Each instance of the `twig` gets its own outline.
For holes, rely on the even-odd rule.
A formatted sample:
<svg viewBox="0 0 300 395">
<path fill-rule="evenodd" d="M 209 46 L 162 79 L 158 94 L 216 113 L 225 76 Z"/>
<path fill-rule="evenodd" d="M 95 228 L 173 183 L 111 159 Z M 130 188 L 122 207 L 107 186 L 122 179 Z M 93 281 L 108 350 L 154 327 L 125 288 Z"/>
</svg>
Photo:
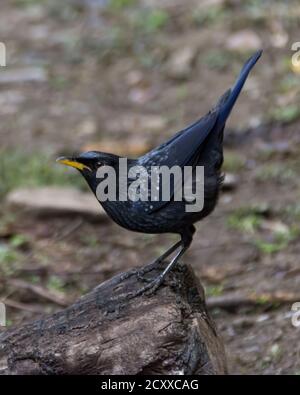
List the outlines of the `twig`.
<svg viewBox="0 0 300 395">
<path fill-rule="evenodd" d="M 254 305 L 254 306 L 261 305 L 270 304 L 280 303 L 278 304 L 291 303 L 300 301 L 300 294 L 296 293 L 281 291 L 277 291 L 273 292 L 266 292 L 258 294 L 246 294 L 234 293 L 222 295 L 221 296 L 209 297 L 207 300 L 207 306 L 210 308 L 215 308 L 217 307 L 226 309 L 227 308 L 234 308 L 243 306 Z"/>
<path fill-rule="evenodd" d="M 45 309 L 41 307 L 35 305 L 24 303 L 18 302 L 11 299 L 1 299 L 2 302 L 7 306 L 21 310 L 26 311 L 33 313 L 43 314 L 45 313 Z"/>
<path fill-rule="evenodd" d="M 60 306 L 65 307 L 69 305 L 71 303 L 64 296 L 59 294 L 56 292 L 47 290 L 47 289 L 39 285 L 32 284 L 23 280 L 16 279 L 12 279 L 8 281 L 8 284 L 14 287 L 19 288 L 26 290 L 28 290 L 35 294 L 56 304 Z"/>
</svg>

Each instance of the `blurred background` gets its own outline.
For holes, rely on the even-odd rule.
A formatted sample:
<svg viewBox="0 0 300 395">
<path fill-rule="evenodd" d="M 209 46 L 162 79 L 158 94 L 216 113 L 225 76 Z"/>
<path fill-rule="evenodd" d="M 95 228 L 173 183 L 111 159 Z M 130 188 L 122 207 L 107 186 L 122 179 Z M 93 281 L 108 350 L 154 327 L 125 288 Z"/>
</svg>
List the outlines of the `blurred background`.
<svg viewBox="0 0 300 395">
<path fill-rule="evenodd" d="M 208 111 L 222 93 L 230 87 L 248 56 L 262 47 L 265 53 L 252 73 L 228 123 L 225 140 L 225 186 L 217 208 L 209 218 L 198 224 L 194 242 L 184 259 L 192 265 L 205 286 L 211 312 L 224 339 L 231 373 L 300 373 L 300 353 L 299 330 L 291 324 L 291 306 L 294 301 L 300 301 L 300 271 L 299 267 L 300 213 L 299 153 L 300 149 L 300 67 L 292 64 L 292 43 L 300 41 L 300 1 L 243 0 L 1 0 L 0 39 L 7 48 L 7 67 L 0 67 L 0 296 L 7 307 L 7 325 L 13 326 L 57 310 L 69 304 L 101 282 L 119 272 L 149 262 L 164 251 L 177 237 L 170 235 L 156 236 L 131 233 L 118 227 L 102 211 L 76 171 L 56 164 L 55 159 L 58 155 L 94 149 L 135 157 L 155 146 Z"/>
</svg>

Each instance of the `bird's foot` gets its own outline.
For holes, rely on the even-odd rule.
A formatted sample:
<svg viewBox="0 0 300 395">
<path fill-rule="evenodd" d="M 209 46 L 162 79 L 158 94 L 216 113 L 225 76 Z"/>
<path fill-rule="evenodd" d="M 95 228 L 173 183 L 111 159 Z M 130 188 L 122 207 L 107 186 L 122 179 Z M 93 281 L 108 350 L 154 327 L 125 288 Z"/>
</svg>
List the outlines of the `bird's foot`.
<svg viewBox="0 0 300 395">
<path fill-rule="evenodd" d="M 141 269 L 137 270 L 136 274 L 138 278 L 140 281 L 149 283 L 153 282 L 153 280 L 146 277 L 145 275 L 146 275 L 153 270 L 159 268 L 163 264 L 163 260 L 161 259 L 156 259 L 156 260 L 152 262 L 152 263 Z"/>
<path fill-rule="evenodd" d="M 150 296 L 154 294 L 161 285 L 163 283 L 164 277 L 165 276 L 160 275 L 154 280 L 145 279 L 149 282 L 149 283 L 145 286 L 141 288 L 134 292 L 128 294 L 126 298 L 131 299 L 132 299 L 145 294 L 145 295 Z"/>
<path fill-rule="evenodd" d="M 151 269 L 146 270 L 148 269 L 142 268 L 144 269 L 142 269 L 137 272 L 137 276 L 138 280 L 142 282 L 149 283 L 151 280 L 145 276 L 146 274 L 150 272 Z"/>
<path fill-rule="evenodd" d="M 132 270 L 123 274 L 122 275 L 120 278 L 120 280 L 121 282 L 126 280 L 131 277 L 135 275 L 139 276 L 139 270 L 135 269 L 133 270 Z"/>
<path fill-rule="evenodd" d="M 133 276 L 137 276 L 138 280 L 149 283 L 153 280 L 146 277 L 144 276 L 146 275 L 153 270 L 160 267 L 163 263 L 163 259 L 158 258 L 145 267 L 138 269 L 132 270 L 122 275 L 121 280 L 122 281 L 124 281 Z M 157 265 L 156 266 L 156 267 L 153 266 Z"/>
</svg>

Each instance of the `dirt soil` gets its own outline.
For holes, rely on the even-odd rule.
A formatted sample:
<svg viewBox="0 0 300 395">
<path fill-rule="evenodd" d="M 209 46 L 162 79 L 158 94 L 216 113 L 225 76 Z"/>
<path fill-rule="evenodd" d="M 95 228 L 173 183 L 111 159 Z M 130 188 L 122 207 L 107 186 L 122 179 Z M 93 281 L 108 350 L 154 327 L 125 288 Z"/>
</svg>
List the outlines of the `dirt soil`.
<svg viewBox="0 0 300 395">
<path fill-rule="evenodd" d="M 292 325 L 292 303 L 300 300 L 299 242 L 300 238 L 300 205 L 299 156 L 300 152 L 299 117 L 300 75 L 291 68 L 292 43 L 300 40 L 299 29 L 300 6 L 297 1 L 278 2 L 260 1 L 204 1 L 150 0 L 146 1 L 64 0 L 1 0 L 0 41 L 7 43 L 8 67 L 0 69 L 0 144 L 2 152 L 22 151 L 29 155 L 39 153 L 51 159 L 50 166 L 56 166 L 54 159 L 58 155 L 93 147 L 111 147 L 117 153 L 127 149 L 133 153 L 155 145 L 204 114 L 230 85 L 246 57 L 259 46 L 265 49 L 263 57 L 253 72 L 229 122 L 225 138 L 225 171 L 232 181 L 224 190 L 214 213 L 198 225 L 194 241 L 184 260 L 192 265 L 205 286 L 207 296 L 214 304 L 211 311 L 226 346 L 230 374 L 300 374 L 300 328 Z M 147 263 L 163 252 L 177 237 L 173 235 L 153 236 L 132 233 L 120 228 L 109 220 L 92 221 L 84 217 L 56 216 L 34 216 L 12 210 L 3 203 L 1 207 L 0 230 L 0 295 L 8 300 L 8 325 L 15 325 L 37 318 L 75 300 L 96 285 L 121 271 Z M 221 301 L 230 296 L 235 296 L 235 302 L 224 306 Z M 40 296 L 27 284 L 41 286 Z M 12 250 L 3 249 L 8 243 Z"/>
</svg>

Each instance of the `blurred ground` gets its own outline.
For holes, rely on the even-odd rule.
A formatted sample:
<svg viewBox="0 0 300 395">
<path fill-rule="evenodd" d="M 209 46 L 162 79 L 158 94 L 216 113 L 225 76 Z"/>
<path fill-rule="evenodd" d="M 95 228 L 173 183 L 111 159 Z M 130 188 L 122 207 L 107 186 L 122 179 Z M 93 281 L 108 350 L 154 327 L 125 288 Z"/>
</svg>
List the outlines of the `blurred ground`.
<svg viewBox="0 0 300 395">
<path fill-rule="evenodd" d="M 239 301 L 224 308 L 216 307 L 211 309 L 225 342 L 231 373 L 300 374 L 299 330 L 291 325 L 291 300 L 300 300 L 299 239 L 300 235 L 299 118 L 300 74 L 291 69 L 292 43 L 299 40 L 300 2 L 217 0 L 195 1 L 159 0 L 1 0 L 0 40 L 7 45 L 9 66 L 0 70 L 0 178 L 1 213 L 0 224 L 0 293 L 8 306 L 8 324 L 13 325 L 38 317 L 43 313 L 54 311 L 118 272 L 146 263 L 161 253 L 177 237 L 141 235 L 128 232 L 102 217 L 98 220 L 86 216 L 52 215 L 34 216 L 7 206 L 5 200 L 7 193 L 20 186 L 67 185 L 84 188 L 79 175 L 57 165 L 54 160 L 59 154 L 93 148 L 138 155 L 204 114 L 231 84 L 247 56 L 261 46 L 265 49 L 263 57 L 254 70 L 229 121 L 226 137 L 225 168 L 233 183 L 224 192 L 215 213 L 200 224 L 191 249 L 184 259 L 192 264 L 205 285 L 207 295 L 214 301 L 234 295 Z M 244 303 L 245 295 L 256 303 Z"/>
</svg>

